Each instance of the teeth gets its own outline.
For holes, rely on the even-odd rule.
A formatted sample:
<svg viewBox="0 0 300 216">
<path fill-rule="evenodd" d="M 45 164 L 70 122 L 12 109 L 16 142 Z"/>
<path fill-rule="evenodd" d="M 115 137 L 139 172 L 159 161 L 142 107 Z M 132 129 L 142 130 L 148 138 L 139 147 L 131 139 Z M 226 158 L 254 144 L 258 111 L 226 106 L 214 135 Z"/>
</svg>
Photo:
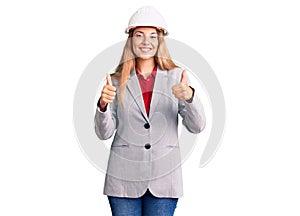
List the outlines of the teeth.
<svg viewBox="0 0 300 216">
<path fill-rule="evenodd" d="M 147 52 L 151 50 L 150 48 L 140 48 L 143 52 Z"/>
</svg>

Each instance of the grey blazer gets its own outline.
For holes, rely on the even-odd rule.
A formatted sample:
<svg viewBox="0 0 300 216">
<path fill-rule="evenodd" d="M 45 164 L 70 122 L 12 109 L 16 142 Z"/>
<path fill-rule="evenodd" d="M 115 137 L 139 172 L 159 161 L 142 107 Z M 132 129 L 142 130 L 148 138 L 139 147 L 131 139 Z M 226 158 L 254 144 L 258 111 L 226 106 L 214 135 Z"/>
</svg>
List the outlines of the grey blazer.
<svg viewBox="0 0 300 216">
<path fill-rule="evenodd" d="M 149 117 L 146 113 L 142 95 L 135 69 L 132 71 L 126 87 L 123 99 L 123 106 L 119 105 L 116 97 L 111 105 L 109 104 L 106 111 L 102 112 L 97 108 L 95 116 L 95 130 L 97 135 L 101 140 L 105 140 L 114 135 L 114 138 L 111 147 L 104 187 L 104 194 L 119 197 L 129 197 L 134 198 L 142 196 L 148 188 L 156 197 L 169 197 L 178 198 L 183 196 L 180 150 L 178 142 L 178 113 L 183 117 L 182 124 L 192 133 L 199 133 L 205 128 L 205 117 L 202 105 L 198 97 L 194 96 L 192 103 L 178 100 L 172 93 L 172 86 L 180 82 L 182 69 L 178 68 L 166 71 L 158 68 L 155 80 L 149 113 Z M 113 85 L 117 87 L 117 82 L 113 81 Z M 117 95 L 120 90 L 117 88 Z"/>
</svg>

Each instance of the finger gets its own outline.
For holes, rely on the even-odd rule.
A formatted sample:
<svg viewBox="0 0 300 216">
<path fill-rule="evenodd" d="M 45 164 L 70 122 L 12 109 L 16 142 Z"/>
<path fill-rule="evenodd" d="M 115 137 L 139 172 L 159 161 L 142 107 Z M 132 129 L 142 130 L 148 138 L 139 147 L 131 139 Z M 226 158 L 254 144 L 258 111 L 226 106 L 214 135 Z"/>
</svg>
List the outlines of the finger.
<svg viewBox="0 0 300 216">
<path fill-rule="evenodd" d="M 172 87 L 172 90 L 175 91 L 182 91 L 186 89 L 186 85 L 185 85 L 181 83 L 178 84 Z"/>
<path fill-rule="evenodd" d="M 107 73 L 106 78 L 107 83 L 105 84 L 112 86 L 112 83 L 110 74 L 108 74 Z"/>
<path fill-rule="evenodd" d="M 107 88 L 104 88 L 102 92 L 107 94 L 111 96 L 115 96 L 116 94 L 116 92 L 111 90 Z"/>
<path fill-rule="evenodd" d="M 176 97 L 184 93 L 183 92 L 183 91 L 179 89 L 176 89 L 172 90 L 172 92 Z"/>
<path fill-rule="evenodd" d="M 176 93 L 182 91 L 180 88 L 173 88 L 172 91 L 174 93 Z"/>
<path fill-rule="evenodd" d="M 186 70 L 183 70 L 181 78 L 181 81 L 179 82 L 183 83 L 187 83 L 186 78 Z"/>
<path fill-rule="evenodd" d="M 103 92 L 102 97 L 108 99 L 113 100 L 115 97 L 115 95 L 111 95 L 107 93 Z"/>
<path fill-rule="evenodd" d="M 109 96 L 113 97 L 117 94 L 115 92 L 109 91 L 105 91 L 104 89 L 103 94 L 105 94 Z"/>
<path fill-rule="evenodd" d="M 103 91 L 102 94 L 103 95 L 104 95 L 114 98 L 115 96 L 115 94 L 111 92 L 107 92 Z"/>
<path fill-rule="evenodd" d="M 104 87 L 103 85 L 102 92 L 107 92 L 116 93 L 116 88 L 114 86 L 106 85 Z"/>
<path fill-rule="evenodd" d="M 113 99 L 103 98 L 103 102 L 108 103 L 113 103 Z"/>
<path fill-rule="evenodd" d="M 186 92 L 186 90 L 180 87 L 178 88 L 172 89 L 172 92 L 175 94 L 182 94 Z"/>
<path fill-rule="evenodd" d="M 105 87 L 107 90 L 115 92 L 116 91 L 116 87 L 115 87 L 111 85 L 106 85 Z"/>
<path fill-rule="evenodd" d="M 173 86 L 172 89 L 172 93 L 174 94 L 178 92 L 179 90 L 180 92 L 180 88 L 177 86 Z"/>
<path fill-rule="evenodd" d="M 172 89 L 180 89 L 182 85 L 183 84 L 179 83 L 173 86 L 172 85 Z"/>
<path fill-rule="evenodd" d="M 178 87 L 174 86 L 172 87 L 172 91 L 176 90 L 177 88 Z"/>
<path fill-rule="evenodd" d="M 175 91 L 172 93 L 176 96 L 180 96 L 185 95 L 188 93 L 186 91 L 178 90 L 179 91 Z"/>
<path fill-rule="evenodd" d="M 174 95 L 177 99 L 182 100 L 184 100 L 184 96 L 181 94 L 176 94 L 178 95 Z"/>
<path fill-rule="evenodd" d="M 114 97 L 111 97 L 106 95 L 102 95 L 101 100 L 106 103 L 112 103 L 114 99 Z"/>
</svg>

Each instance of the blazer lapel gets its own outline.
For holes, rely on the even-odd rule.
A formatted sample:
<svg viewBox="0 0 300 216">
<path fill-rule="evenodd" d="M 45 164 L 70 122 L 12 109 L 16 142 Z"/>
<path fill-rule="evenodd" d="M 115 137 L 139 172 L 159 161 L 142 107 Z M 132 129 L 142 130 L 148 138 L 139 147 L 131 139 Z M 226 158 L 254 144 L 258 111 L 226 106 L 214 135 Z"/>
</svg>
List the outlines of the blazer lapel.
<svg viewBox="0 0 300 216">
<path fill-rule="evenodd" d="M 153 90 L 150 107 L 149 114 L 149 120 L 155 111 L 156 107 L 159 102 L 161 95 L 164 94 L 166 86 L 167 86 L 167 81 L 168 77 L 166 73 L 167 73 L 167 71 L 163 71 L 158 68 L 160 67 L 157 67 L 157 73 L 155 79 Z"/>
<path fill-rule="evenodd" d="M 136 73 L 135 69 L 134 68 L 131 72 L 130 77 L 127 82 L 127 85 L 126 85 L 129 91 L 139 108 L 142 114 L 147 121 L 149 121 L 145 108 L 142 94 L 140 86 Z"/>
</svg>

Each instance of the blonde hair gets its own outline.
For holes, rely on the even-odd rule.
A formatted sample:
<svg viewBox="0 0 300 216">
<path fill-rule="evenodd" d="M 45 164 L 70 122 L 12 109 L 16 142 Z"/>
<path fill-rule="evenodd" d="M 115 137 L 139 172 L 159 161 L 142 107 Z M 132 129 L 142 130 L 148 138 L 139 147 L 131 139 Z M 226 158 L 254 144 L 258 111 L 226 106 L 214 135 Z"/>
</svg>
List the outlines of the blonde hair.
<svg viewBox="0 0 300 216">
<path fill-rule="evenodd" d="M 133 31 L 135 30 L 131 30 L 130 32 L 123 50 L 122 56 L 120 61 L 119 64 L 115 70 L 115 72 L 112 76 L 112 78 L 117 80 L 118 82 L 119 90 L 118 99 L 120 105 L 121 103 L 122 106 L 124 92 L 126 87 L 127 81 L 129 77 L 131 72 L 135 66 L 136 62 L 136 57 L 132 49 L 132 43 Z M 171 58 L 164 39 L 163 33 L 161 30 L 157 29 L 158 35 L 158 49 L 156 55 L 154 56 L 155 62 L 156 65 L 162 70 L 168 70 L 173 69 L 178 67 L 172 60 Z"/>
</svg>

